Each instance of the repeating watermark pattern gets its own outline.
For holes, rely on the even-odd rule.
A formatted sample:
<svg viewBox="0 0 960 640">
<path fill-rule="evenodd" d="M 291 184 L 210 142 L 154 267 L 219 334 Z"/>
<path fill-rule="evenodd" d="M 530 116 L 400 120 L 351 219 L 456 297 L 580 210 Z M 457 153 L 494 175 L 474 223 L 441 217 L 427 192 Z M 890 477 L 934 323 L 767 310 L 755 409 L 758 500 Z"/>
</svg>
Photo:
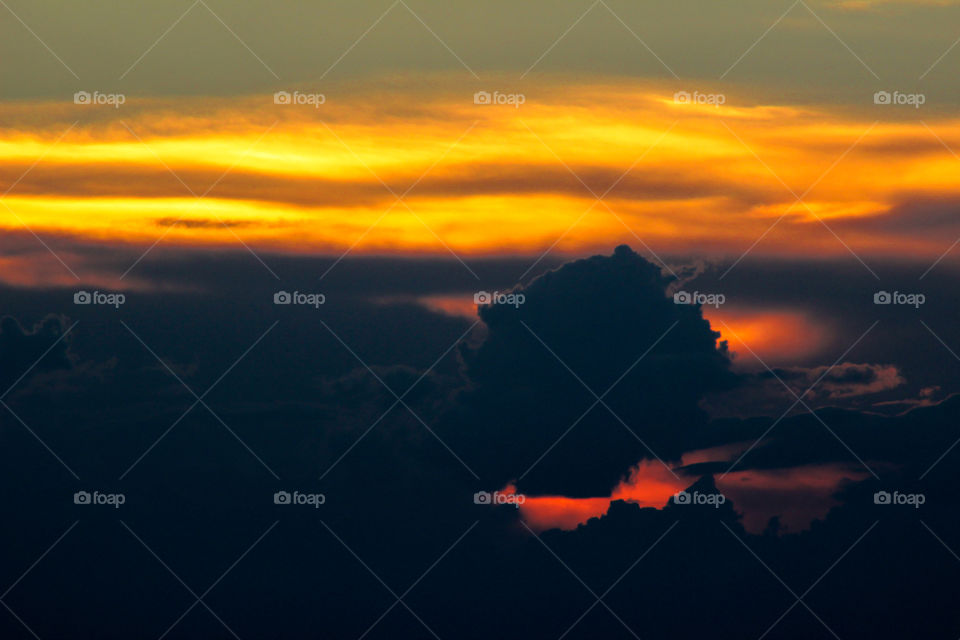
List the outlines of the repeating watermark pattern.
<svg viewBox="0 0 960 640">
<path fill-rule="evenodd" d="M 518 510 L 520 505 L 524 504 L 526 500 L 526 496 L 522 494 L 506 493 L 496 491 L 492 492 L 480 491 L 473 494 L 473 500 L 474 504 L 483 505 L 514 505 Z"/>
<path fill-rule="evenodd" d="M 874 494 L 874 504 L 879 505 L 911 506 L 917 509 L 926 502 L 925 494 L 919 493 L 902 493 L 898 491 L 891 492 L 883 491 L 879 491 Z"/>
<path fill-rule="evenodd" d="M 721 493 L 702 493 L 698 491 L 691 492 L 681 491 L 675 494 L 672 499 L 675 505 L 709 505 L 718 508 L 727 501 L 725 495 Z"/>
<path fill-rule="evenodd" d="M 879 91 L 874 94 L 874 104 L 878 105 L 899 106 L 912 106 L 918 110 L 926 102 L 926 98 L 925 94 L 919 93 L 914 93 L 910 94 L 897 91 L 890 92 L 886 91 Z"/>
<path fill-rule="evenodd" d="M 322 105 L 327 101 L 325 95 L 320 93 L 309 93 L 298 91 L 291 92 L 283 91 L 274 92 L 274 104 L 279 105 L 308 105 L 318 109 Z"/>
<path fill-rule="evenodd" d="M 92 305 L 111 306 L 118 308 L 126 302 L 126 298 L 125 294 L 119 293 L 108 293 L 97 291 L 90 292 L 82 290 L 74 293 L 73 299 L 75 305 Z"/>
<path fill-rule="evenodd" d="M 879 291 L 874 294 L 874 304 L 879 305 L 900 305 L 913 306 L 917 309 L 926 302 L 926 296 L 921 293 L 904 293 L 897 291 L 891 292 L 883 291 Z"/>
<path fill-rule="evenodd" d="M 274 493 L 273 500 L 274 504 L 281 505 L 311 506 L 317 509 L 326 502 L 325 494 L 319 493 L 304 493 L 297 491 L 290 492 L 286 491 L 279 491 Z"/>
<path fill-rule="evenodd" d="M 83 91 L 79 91 L 74 94 L 73 99 L 74 104 L 81 105 L 108 106 L 112 106 L 117 109 L 126 102 L 126 96 L 121 93 L 102 93 L 98 91 L 91 92 Z"/>
<path fill-rule="evenodd" d="M 274 304 L 279 305 L 300 305 L 311 306 L 318 308 L 325 303 L 326 299 L 325 295 L 321 293 L 302 293 L 296 290 L 292 293 L 285 291 L 278 291 L 273 295 Z"/>
<path fill-rule="evenodd" d="M 74 504 L 79 505 L 111 506 L 117 509 L 127 501 L 124 493 L 104 493 L 97 491 L 90 492 L 82 490 L 74 493 L 73 498 Z"/>
<path fill-rule="evenodd" d="M 497 91 L 492 92 L 484 91 L 479 91 L 474 94 L 473 99 L 475 105 L 508 105 L 517 108 L 526 103 L 526 98 L 524 94 L 520 93 L 504 93 Z"/>
<path fill-rule="evenodd" d="M 674 303 L 680 305 L 702 305 L 713 306 L 717 308 L 726 303 L 726 298 L 724 294 L 716 293 L 704 293 L 697 291 L 693 292 L 679 291 L 674 294 Z"/>
<path fill-rule="evenodd" d="M 513 306 L 517 308 L 525 302 L 525 295 L 521 293 L 502 293 L 498 291 L 491 292 L 481 291 L 474 294 L 474 304 L 479 305 L 504 305 Z"/>
<path fill-rule="evenodd" d="M 713 106 L 718 108 L 726 103 L 726 98 L 725 94 L 719 93 L 702 93 L 698 91 L 691 92 L 683 91 L 679 91 L 674 94 L 674 103 L 684 105 L 690 104 L 699 105 Z"/>
</svg>

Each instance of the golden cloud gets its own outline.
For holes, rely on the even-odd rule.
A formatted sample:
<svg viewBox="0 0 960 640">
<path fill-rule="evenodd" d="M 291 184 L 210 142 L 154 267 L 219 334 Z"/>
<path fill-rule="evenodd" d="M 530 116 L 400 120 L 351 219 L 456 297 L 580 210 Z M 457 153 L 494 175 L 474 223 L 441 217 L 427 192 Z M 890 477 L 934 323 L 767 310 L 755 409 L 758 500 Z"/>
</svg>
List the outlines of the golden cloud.
<svg viewBox="0 0 960 640">
<path fill-rule="evenodd" d="M 641 239 L 655 251 L 740 254 L 761 237 L 757 253 L 811 255 L 857 253 L 939 255 L 960 232 L 958 224 L 930 235 L 922 224 L 911 227 L 911 203 L 953 197 L 959 160 L 944 147 L 960 149 L 960 120 L 931 118 L 924 123 L 876 122 L 877 113 L 831 107 L 755 104 L 745 95 L 725 95 L 722 104 L 677 101 L 671 88 L 657 85 L 575 84 L 541 80 L 521 104 L 476 104 L 468 88 L 361 90 L 330 98 L 321 106 L 274 104 L 273 96 L 147 100 L 132 98 L 120 109 L 50 103 L 0 104 L 7 127 L 0 130 L 0 179 L 13 187 L 0 208 L 0 229 L 66 235 L 100 242 L 150 244 L 162 235 L 166 244 L 234 245 L 238 236 L 252 246 L 279 251 L 386 253 L 537 254 L 556 243 L 557 252 L 578 252 Z"/>
</svg>

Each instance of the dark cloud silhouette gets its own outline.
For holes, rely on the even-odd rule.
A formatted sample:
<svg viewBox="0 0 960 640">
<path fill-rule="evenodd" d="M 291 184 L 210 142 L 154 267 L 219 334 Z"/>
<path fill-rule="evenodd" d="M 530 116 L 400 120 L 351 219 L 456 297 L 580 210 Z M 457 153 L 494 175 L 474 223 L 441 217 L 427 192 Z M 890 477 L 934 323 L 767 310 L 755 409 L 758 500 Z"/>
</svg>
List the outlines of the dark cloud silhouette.
<svg viewBox="0 0 960 640">
<path fill-rule="evenodd" d="M 68 314 L 77 327 L 5 401 L 80 479 L 74 478 L 24 426 L 0 409 L 0 490 L 17 525 L 0 530 L 0 579 L 15 586 L 3 600 L 40 638 L 160 637 L 196 600 L 151 552 L 199 595 L 216 582 L 204 600 L 239 637 L 361 637 L 405 637 L 431 636 L 417 617 L 442 638 L 583 638 L 609 637 L 760 638 L 807 591 L 804 601 L 822 621 L 798 604 L 767 634 L 767 638 L 830 637 L 854 638 L 953 637 L 960 622 L 954 603 L 960 530 L 957 518 L 957 397 L 894 417 L 850 409 L 846 389 L 863 389 L 885 379 L 885 366 L 848 364 L 827 375 L 836 388 L 821 399 L 843 405 L 791 416 L 709 419 L 697 400 L 732 383 L 728 357 L 698 308 L 672 304 L 669 278 L 625 247 L 613 254 L 574 262 L 530 282 L 521 307 L 491 306 L 479 311 L 487 330 L 440 358 L 471 324 L 409 304 L 370 303 L 372 297 L 467 290 L 460 265 L 419 262 L 356 260 L 332 272 L 323 309 L 273 306 L 274 281 L 238 277 L 204 260 L 146 265 L 145 275 L 169 282 L 199 279 L 204 293 L 134 290 L 121 310 L 73 306 L 69 290 L 3 289 L 4 312 L 2 366 L 19 376 L 69 326 L 49 311 Z M 860 467 L 854 453 L 879 475 L 837 487 L 836 508 L 804 532 L 784 532 L 776 519 L 758 536 L 742 527 L 747 505 L 664 504 L 659 510 L 621 501 L 573 531 L 547 531 L 534 538 L 522 522 L 524 510 L 473 504 L 473 493 L 521 475 L 595 400 L 538 338 L 600 395 L 675 322 L 676 326 L 603 400 L 668 462 L 689 450 L 761 440 L 735 469 L 774 470 L 831 462 Z M 626 468 L 651 454 L 603 407 L 598 405 L 519 483 L 522 491 L 605 495 Z M 933 340 L 906 345 L 914 358 L 926 357 L 945 397 L 957 386 L 951 356 Z M 276 320 L 278 326 L 225 376 L 198 407 L 190 393 L 119 323 L 122 319 L 200 395 Z M 232 635 L 200 604 L 167 634 L 182 639 Z M 884 393 L 912 392 L 914 374 L 882 340 L 850 355 L 849 363 L 890 363 L 908 382 Z M 484 288 L 505 290 L 530 261 L 481 264 Z M 277 262 L 289 289 L 317 284 L 319 260 Z M 684 468 L 697 479 L 688 490 L 711 494 L 734 458 Z M 73 505 L 72 495 L 79 490 L 125 493 L 122 509 Z M 325 493 L 321 509 L 275 505 L 272 494 L 279 490 Z M 819 285 L 841 302 L 851 289 L 847 273 L 823 269 Z M 875 492 L 925 495 L 921 508 L 874 503 Z M 802 385 L 824 361 L 776 369 L 791 384 Z M 751 266 L 750 277 L 771 273 L 770 292 L 789 297 L 777 265 Z M 7 610 L 0 618 L 0 637 L 34 637 Z M 17 583 L 18 578 L 77 520 L 78 524 Z M 372 373 L 321 325 L 321 319 L 370 367 Z M 890 332 L 918 323 L 889 316 Z M 399 405 L 377 377 L 401 396 L 409 408 Z M 478 473 L 476 480 L 451 451 Z"/>
<path fill-rule="evenodd" d="M 492 483 L 519 480 L 524 491 L 580 496 L 606 495 L 635 462 L 648 456 L 674 460 L 681 452 L 688 432 L 707 420 L 698 403 L 705 393 L 728 387 L 734 382 L 725 345 L 717 345 L 717 337 L 697 306 L 678 305 L 665 293 L 672 280 L 624 245 L 611 256 L 598 256 L 574 262 L 541 276 L 518 292 L 526 298 L 521 305 L 497 304 L 482 307 L 479 312 L 488 332 L 480 348 L 462 351 L 471 388 L 460 397 L 462 405 L 448 433 L 472 455 Z"/>
<path fill-rule="evenodd" d="M 68 353 L 69 335 L 55 345 L 54 344 L 67 328 L 64 319 L 58 316 L 48 316 L 29 330 L 25 330 L 14 317 L 5 316 L 0 319 L 0 393 L 5 392 L 23 376 L 61 369 L 68 369 L 73 365 Z"/>
<path fill-rule="evenodd" d="M 834 406 L 839 402 L 867 409 L 877 404 L 884 405 L 876 399 L 908 383 L 897 366 L 890 364 L 869 364 L 845 362 L 830 366 L 778 368 L 753 374 L 743 374 L 737 388 L 709 396 L 703 405 L 714 417 L 737 416 L 778 415 L 797 403 L 796 411 L 802 412 L 807 409 L 796 401 L 802 396 L 804 404 L 815 408 Z"/>
</svg>

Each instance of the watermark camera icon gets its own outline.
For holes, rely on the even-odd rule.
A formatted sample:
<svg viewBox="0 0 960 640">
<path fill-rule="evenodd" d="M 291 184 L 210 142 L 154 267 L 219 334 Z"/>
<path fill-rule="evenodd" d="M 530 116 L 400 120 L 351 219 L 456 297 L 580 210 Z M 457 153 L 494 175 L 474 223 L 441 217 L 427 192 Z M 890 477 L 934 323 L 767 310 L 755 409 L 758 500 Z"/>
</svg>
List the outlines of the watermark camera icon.
<svg viewBox="0 0 960 640">
<path fill-rule="evenodd" d="M 479 306 L 490 305 L 503 305 L 512 306 L 518 309 L 521 305 L 525 303 L 526 298 L 525 294 L 517 292 L 511 292 L 505 293 L 498 291 L 491 292 L 483 291 L 474 293 L 474 304 Z"/>
<path fill-rule="evenodd" d="M 273 501 L 274 499 L 274 504 L 282 505 L 286 505 L 291 504 L 291 494 L 286 491 L 279 491 L 274 494 Z"/>
<path fill-rule="evenodd" d="M 306 293 L 298 291 L 291 292 L 283 291 L 279 291 L 274 294 L 273 300 L 275 305 L 299 305 L 311 306 L 317 309 L 326 302 L 326 296 L 321 293 Z"/>
<path fill-rule="evenodd" d="M 512 106 L 518 108 L 526 103 L 526 98 L 525 94 L 517 93 L 506 93 L 499 91 L 487 92 L 489 91 L 477 91 L 472 98 L 475 105 L 484 105 L 488 106 L 495 105 L 499 106 L 506 105 Z"/>
<path fill-rule="evenodd" d="M 674 304 L 681 305 L 706 305 L 713 306 L 717 308 L 725 303 L 726 299 L 725 294 L 715 293 L 705 293 L 697 291 L 693 292 L 682 291 L 674 292 Z"/>
<path fill-rule="evenodd" d="M 874 504 L 879 505 L 911 506 L 918 510 L 926 502 L 926 498 L 925 494 L 919 493 L 903 493 L 899 491 L 890 492 L 884 491 L 879 491 L 874 494 Z"/>
<path fill-rule="evenodd" d="M 73 96 L 73 102 L 77 105 L 106 105 L 118 108 L 126 103 L 126 95 L 117 93 L 103 93 L 99 91 L 90 92 L 86 91 L 78 91 Z"/>
<path fill-rule="evenodd" d="M 89 492 L 87 491 L 79 491 L 74 493 L 73 498 L 74 504 L 79 505 L 110 506 L 118 509 L 127 502 L 125 494 L 119 493 L 105 493 L 98 491 Z"/>
<path fill-rule="evenodd" d="M 274 104 L 279 105 L 311 105 L 317 108 L 326 103 L 326 98 L 324 94 L 316 93 L 308 93 L 297 90 L 292 92 L 284 91 L 275 92 L 273 98 Z"/>
<path fill-rule="evenodd" d="M 926 103 L 926 95 L 921 93 L 905 93 L 897 90 L 892 92 L 884 91 L 879 91 L 874 94 L 873 100 L 875 105 L 900 106 L 912 106 L 918 109 Z"/>
<path fill-rule="evenodd" d="M 485 491 L 481 491 L 475 493 L 473 497 L 474 504 L 487 505 L 492 503 L 492 497 L 491 493 Z"/>
<path fill-rule="evenodd" d="M 926 303 L 926 295 L 921 293 L 906 293 L 898 291 L 891 292 L 883 291 L 879 291 L 874 294 L 874 304 L 879 305 L 901 305 L 912 306 L 917 309 Z"/>
<path fill-rule="evenodd" d="M 687 491 L 681 491 L 673 495 L 674 504 L 683 505 L 709 506 L 714 508 L 718 508 L 727 502 L 727 497 L 720 493 L 702 493 L 698 491 L 689 492 Z"/>
<path fill-rule="evenodd" d="M 98 291 L 90 292 L 82 290 L 74 293 L 73 299 L 75 305 L 104 305 L 111 306 L 118 308 L 126 303 L 126 295 L 121 293 L 109 293 Z"/>
<path fill-rule="evenodd" d="M 727 100 L 725 94 L 715 93 L 703 93 L 699 91 L 687 92 L 689 91 L 679 91 L 674 94 L 674 103 L 681 105 L 694 105 L 719 107 L 725 104 Z"/>
</svg>

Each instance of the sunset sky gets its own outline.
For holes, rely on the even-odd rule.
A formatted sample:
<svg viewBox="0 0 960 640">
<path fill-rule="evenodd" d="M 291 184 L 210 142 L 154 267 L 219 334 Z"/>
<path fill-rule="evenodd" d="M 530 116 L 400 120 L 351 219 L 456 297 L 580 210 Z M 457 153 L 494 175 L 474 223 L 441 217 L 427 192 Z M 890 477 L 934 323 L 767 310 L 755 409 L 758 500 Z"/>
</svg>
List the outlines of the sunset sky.
<svg viewBox="0 0 960 640">
<path fill-rule="evenodd" d="M 7 232 L 112 244 L 224 247 L 326 254 L 483 255 L 579 255 L 629 241 L 649 255 L 849 257 L 872 269 L 871 261 L 894 255 L 934 263 L 960 235 L 954 184 L 960 168 L 960 119 L 955 114 L 954 18 L 960 11 L 950 2 L 749 3 L 735 11 L 706 2 L 672 3 L 670 9 L 616 2 L 547 8 L 547 3 L 472 3 L 298 6 L 144 3 L 120 31 L 96 9 L 10 1 L 1 31 L 5 56 L 29 52 L 18 64 L 4 65 L 0 127 L 0 175 L 6 185 L 0 223 Z M 275 90 L 324 95 L 324 104 L 273 104 Z M 73 104 L 77 91 L 123 95 L 123 104 Z M 477 105 L 476 91 L 523 96 L 521 104 Z M 922 104 L 874 104 L 876 91 L 922 96 Z M 721 104 L 685 104 L 674 99 L 678 92 L 722 97 Z M 510 25 L 538 15 L 522 33 Z"/>
<path fill-rule="evenodd" d="M 0 0 L 0 477 L 11 526 L 0 528 L 1 638 L 299 638 L 574 639 L 957 638 L 959 554 L 960 260 L 960 0 L 486 0 L 140 0 L 136 3 Z"/>
</svg>

